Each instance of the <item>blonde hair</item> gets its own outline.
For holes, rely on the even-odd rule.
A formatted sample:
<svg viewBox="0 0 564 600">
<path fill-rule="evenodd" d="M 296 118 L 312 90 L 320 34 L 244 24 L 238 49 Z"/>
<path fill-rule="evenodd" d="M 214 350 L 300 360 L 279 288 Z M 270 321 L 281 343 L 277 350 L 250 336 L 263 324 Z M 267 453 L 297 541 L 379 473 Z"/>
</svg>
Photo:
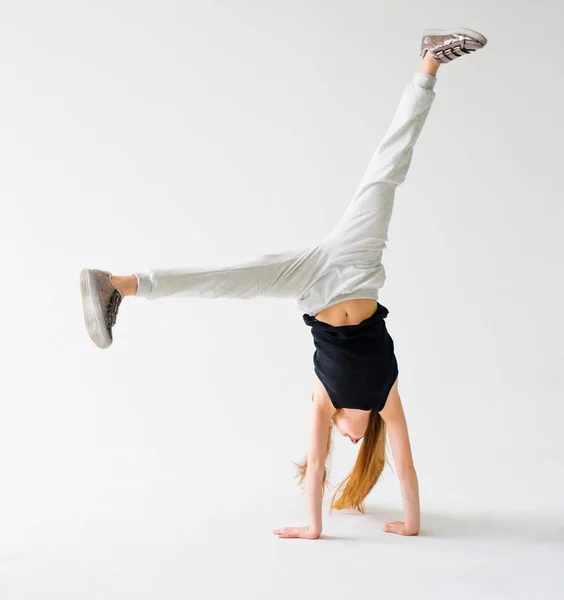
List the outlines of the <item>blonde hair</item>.
<svg viewBox="0 0 564 600">
<path fill-rule="evenodd" d="M 354 509 L 364 514 L 364 500 L 380 478 L 386 463 L 386 426 L 384 421 L 377 411 L 371 410 L 368 424 L 354 466 L 345 479 L 339 483 L 333 495 L 330 506 L 330 512 L 333 510 Z M 292 462 L 297 470 L 298 485 L 304 487 L 307 468 L 307 454 L 301 463 Z M 329 460 L 332 447 L 332 434 L 334 419 L 341 409 L 337 409 L 331 419 L 325 458 Z M 322 492 L 324 496 L 329 485 L 328 478 L 327 463 L 324 468 L 322 482 Z"/>
</svg>

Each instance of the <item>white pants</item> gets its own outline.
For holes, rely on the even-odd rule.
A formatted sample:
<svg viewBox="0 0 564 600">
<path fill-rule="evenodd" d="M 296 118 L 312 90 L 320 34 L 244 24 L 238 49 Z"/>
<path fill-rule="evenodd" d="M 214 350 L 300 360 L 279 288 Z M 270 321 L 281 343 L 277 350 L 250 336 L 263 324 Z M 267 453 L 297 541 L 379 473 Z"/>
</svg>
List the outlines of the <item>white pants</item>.
<svg viewBox="0 0 564 600">
<path fill-rule="evenodd" d="M 370 161 L 358 188 L 344 214 L 330 234 L 318 244 L 275 254 L 264 254 L 251 261 L 226 266 L 155 269 L 135 274 L 139 282 L 137 296 L 154 299 L 172 295 L 208 298 L 229 298 L 248 299 L 261 296 L 293 299 L 299 310 L 313 316 L 325 308 L 346 300 L 366 298 L 378 300 L 378 291 L 384 284 L 386 277 L 381 255 L 386 246 L 396 187 L 404 181 L 411 163 L 413 150 L 434 99 L 436 78 L 430 74 L 416 72 L 404 90 L 391 123 Z"/>
</svg>

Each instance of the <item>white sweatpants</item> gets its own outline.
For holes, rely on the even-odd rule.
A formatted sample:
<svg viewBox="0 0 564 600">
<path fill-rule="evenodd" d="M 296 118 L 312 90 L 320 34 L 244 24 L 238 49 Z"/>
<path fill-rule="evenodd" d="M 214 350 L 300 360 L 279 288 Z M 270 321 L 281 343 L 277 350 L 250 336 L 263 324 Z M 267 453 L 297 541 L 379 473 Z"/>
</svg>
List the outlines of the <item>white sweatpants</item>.
<svg viewBox="0 0 564 600">
<path fill-rule="evenodd" d="M 153 299 L 174 295 L 207 298 L 229 298 L 248 299 L 261 296 L 293 299 L 299 310 L 313 316 L 323 309 L 345 300 L 366 298 L 378 300 L 378 291 L 384 284 L 386 276 L 381 257 L 388 238 L 388 228 L 392 213 L 396 187 L 404 181 L 410 166 L 414 147 L 434 99 L 436 77 L 422 72 L 416 72 L 403 92 L 391 124 L 370 160 L 359 186 L 343 216 L 327 237 L 317 244 L 275 254 L 264 254 L 251 261 L 224 266 L 157 269 L 136 273 L 139 282 L 137 296 Z"/>
</svg>

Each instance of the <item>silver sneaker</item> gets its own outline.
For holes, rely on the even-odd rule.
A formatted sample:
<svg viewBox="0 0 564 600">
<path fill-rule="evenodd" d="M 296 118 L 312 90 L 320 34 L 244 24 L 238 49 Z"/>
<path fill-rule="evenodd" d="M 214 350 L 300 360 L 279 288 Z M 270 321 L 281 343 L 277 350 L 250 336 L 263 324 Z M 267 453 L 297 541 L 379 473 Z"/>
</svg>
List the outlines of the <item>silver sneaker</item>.
<svg viewBox="0 0 564 600">
<path fill-rule="evenodd" d="M 90 337 L 98 347 L 104 349 L 109 347 L 113 342 L 112 328 L 116 322 L 119 307 L 124 295 L 117 290 L 110 280 L 111 274 L 106 271 L 91 269 L 83 269 L 80 274 L 80 285 L 84 318 L 87 330 Z"/>
<path fill-rule="evenodd" d="M 471 29 L 464 28 L 460 27 L 446 30 L 436 29 L 424 30 L 421 42 L 421 56 L 424 57 L 427 50 L 439 63 L 447 63 L 451 62 L 457 58 L 473 52 L 484 47 L 487 43 L 487 39 L 481 34 Z"/>
</svg>

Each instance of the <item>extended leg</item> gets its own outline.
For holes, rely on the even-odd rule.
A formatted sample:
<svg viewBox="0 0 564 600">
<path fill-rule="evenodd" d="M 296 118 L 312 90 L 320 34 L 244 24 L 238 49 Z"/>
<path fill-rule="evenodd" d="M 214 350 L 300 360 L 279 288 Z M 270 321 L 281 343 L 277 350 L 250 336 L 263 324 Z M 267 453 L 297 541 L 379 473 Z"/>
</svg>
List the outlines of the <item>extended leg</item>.
<svg viewBox="0 0 564 600">
<path fill-rule="evenodd" d="M 260 296 L 286 298 L 297 298 L 312 284 L 324 255 L 317 245 L 275 254 L 266 254 L 243 263 L 219 266 L 195 267 L 168 269 L 156 269 L 141 273 L 135 273 L 138 283 L 135 295 L 151 299 L 174 295 L 207 298 L 251 299 Z"/>
<path fill-rule="evenodd" d="M 108 348 L 113 342 L 112 329 L 116 322 L 119 306 L 125 296 L 136 296 L 153 299 L 169 296 L 184 296 L 204 298 L 227 298 L 248 299 L 260 296 L 297 299 L 313 286 L 326 264 L 326 253 L 317 245 L 273 254 L 265 254 L 244 263 L 220 266 L 155 269 L 123 276 L 113 276 L 110 272 L 97 269 L 82 269 L 80 276 L 80 284 L 85 322 L 89 336 L 101 348 Z"/>
<path fill-rule="evenodd" d="M 424 65 L 428 64 L 428 68 L 414 73 L 411 81 L 404 90 L 391 123 L 382 140 L 371 158 L 358 188 L 344 214 L 336 226 L 321 244 L 336 260 L 356 258 L 361 263 L 376 265 L 380 263 L 383 250 L 386 246 L 388 227 L 391 218 L 396 187 L 404 181 L 411 163 L 414 146 L 420 134 L 435 97 L 434 87 L 437 80 L 432 73 L 436 72 L 439 63 L 428 54 Z"/>
</svg>

